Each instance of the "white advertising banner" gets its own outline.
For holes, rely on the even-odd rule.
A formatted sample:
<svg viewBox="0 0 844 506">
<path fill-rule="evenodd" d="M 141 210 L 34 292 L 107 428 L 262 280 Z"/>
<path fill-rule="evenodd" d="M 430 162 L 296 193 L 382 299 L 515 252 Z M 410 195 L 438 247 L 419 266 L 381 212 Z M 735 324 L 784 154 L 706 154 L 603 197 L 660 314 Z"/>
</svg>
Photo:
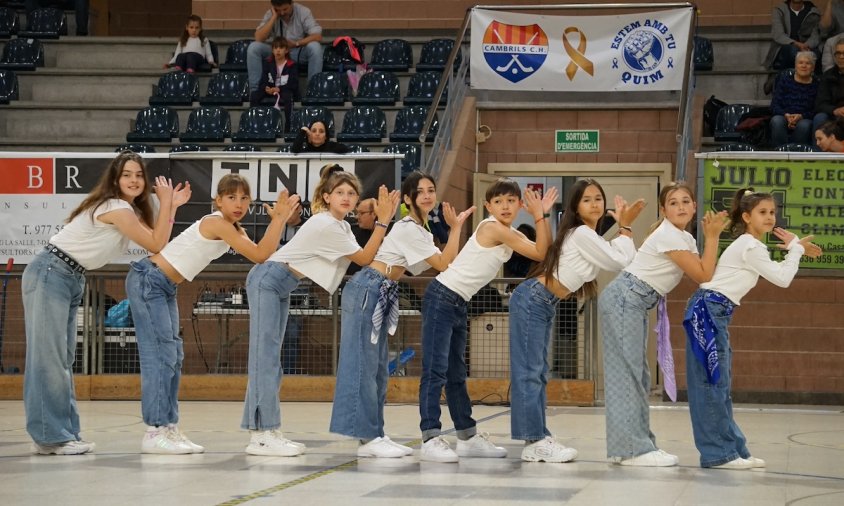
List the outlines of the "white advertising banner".
<svg viewBox="0 0 844 506">
<path fill-rule="evenodd" d="M 642 13 L 596 16 L 549 16 L 473 9 L 471 32 L 471 86 L 476 89 L 530 91 L 565 91 L 588 92 L 615 91 L 661 91 L 681 89 L 689 40 L 692 16 L 691 7 Z"/>
</svg>

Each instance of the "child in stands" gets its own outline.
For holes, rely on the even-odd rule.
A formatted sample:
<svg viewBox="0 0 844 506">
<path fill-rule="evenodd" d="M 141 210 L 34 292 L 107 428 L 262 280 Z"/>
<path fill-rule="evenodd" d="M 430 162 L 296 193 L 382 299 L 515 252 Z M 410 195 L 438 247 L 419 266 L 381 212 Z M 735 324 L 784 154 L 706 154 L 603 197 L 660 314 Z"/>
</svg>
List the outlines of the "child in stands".
<svg viewBox="0 0 844 506">
<path fill-rule="evenodd" d="M 605 193 L 594 179 L 586 178 L 574 183 L 554 241 L 543 261 L 530 272 L 531 278 L 520 284 L 512 294 L 509 307 L 511 386 L 511 438 L 526 441 L 520 457 L 523 461 L 563 463 L 573 460 L 577 455 L 577 451 L 562 444 L 553 437 L 546 424 L 546 389 L 548 366 L 548 346 L 551 327 L 559 300 L 575 295 L 585 298 L 595 297 L 597 290 L 595 279 L 600 270 L 620 270 L 631 262 L 636 252 L 630 226 L 645 206 L 641 199 L 630 206 L 618 195 L 615 199 L 616 208 L 609 213 L 619 225 L 619 236 L 609 243 L 598 232 L 605 213 Z"/>
<path fill-rule="evenodd" d="M 181 364 L 184 357 L 176 298 L 177 285 L 186 280 L 190 281 L 213 260 L 221 256 L 231 248 L 251 261 L 258 263 L 265 261 L 275 250 L 279 242 L 285 223 L 298 207 L 299 196 L 288 197 L 286 189 L 280 193 L 274 207 L 264 203 L 264 208 L 271 221 L 258 245 L 250 240 L 238 222 L 248 214 L 251 201 L 250 187 L 247 180 L 238 174 L 230 174 L 220 178 L 214 203 L 217 211 L 201 218 L 170 242 L 158 253 L 132 264 L 126 279 L 126 288 L 135 324 L 141 371 L 141 399 L 143 420 L 149 426 L 141 444 L 141 453 L 175 454 L 202 453 L 205 448 L 190 441 L 179 429 L 178 394 Z"/>
<path fill-rule="evenodd" d="M 412 449 L 393 441 L 384 434 L 384 406 L 386 399 L 388 372 L 388 356 L 387 335 L 396 333 L 399 313 L 397 281 L 406 270 L 417 275 L 430 268 L 443 272 L 456 257 L 459 245 L 460 228 L 473 211 L 473 207 L 459 214 L 448 204 L 444 204 L 444 217 L 451 228 L 446 245 L 442 251 L 435 246 L 432 235 L 425 227 L 428 214 L 436 205 L 436 186 L 432 176 L 416 171 L 408 175 L 402 186 L 402 197 L 411 212 L 408 216 L 395 223 L 371 263 L 353 276 L 343 290 L 340 353 L 330 431 L 360 439 L 357 457 L 396 458 L 412 454 Z M 387 224 L 379 222 L 378 227 L 386 228 Z"/>
<path fill-rule="evenodd" d="M 658 304 L 658 338 L 668 340 L 665 297 L 680 281 L 684 273 L 699 283 L 709 281 L 715 269 L 719 236 L 727 223 L 726 212 L 716 214 L 710 211 L 703 217 L 702 228 L 705 238 L 704 255 L 699 257 L 694 238 L 685 229 L 695 217 L 695 204 L 692 191 L 686 184 L 673 183 L 663 187 L 659 195 L 659 206 L 662 217 L 640 248 L 633 260 L 601 293 L 598 306 L 602 329 L 606 409 L 607 455 L 621 466 L 643 466 L 660 467 L 677 465 L 678 458 L 657 448 L 654 435 L 650 430 L 648 397 L 650 393 L 650 375 L 647 361 L 648 311 Z M 669 371 L 664 370 L 668 395 L 676 400 L 676 388 L 669 390 L 668 384 L 674 385 L 673 360 Z M 658 351 L 671 353 L 670 340 Z"/>
<path fill-rule="evenodd" d="M 323 166 L 321 178 L 314 192 L 312 208 L 313 214 L 298 231 L 291 241 L 278 250 L 265 262 L 254 266 L 247 277 L 246 286 L 250 310 L 250 345 L 248 367 L 248 383 L 241 427 L 251 431 L 251 440 L 245 452 L 252 455 L 294 456 L 304 453 L 305 446 L 285 438 L 280 430 L 281 420 L 278 394 L 283 374 L 279 357 L 284 339 L 290 304 L 290 295 L 304 277 L 308 277 L 331 294 L 337 289 L 350 262 L 366 266 L 372 261 L 386 233 L 385 224 L 390 222 L 396 211 L 399 199 L 398 191 L 388 192 L 387 187 L 381 186 L 374 209 L 376 226 L 365 247 L 359 246 L 345 217 L 355 208 L 360 192 L 360 182 L 354 174 L 345 171 L 338 165 Z"/>
<path fill-rule="evenodd" d="M 275 108 L 284 109 L 285 119 L 285 131 L 289 130 L 293 102 L 299 98 L 299 80 L 297 67 L 294 61 L 289 58 L 289 49 L 287 40 L 283 38 L 275 38 L 272 44 L 272 53 L 263 63 L 260 85 L 250 96 L 250 106 L 260 106 L 265 99 L 275 97 Z"/>
<path fill-rule="evenodd" d="M 189 73 L 194 73 L 205 62 L 214 67 L 217 65 L 212 54 L 210 42 L 204 36 L 202 28 L 202 20 L 200 16 L 194 15 L 189 16 L 189 17 L 172 58 L 164 68 L 171 67 L 180 71 L 184 70 Z"/>
<path fill-rule="evenodd" d="M 477 432 L 466 384 L 467 302 L 483 287 L 492 280 L 514 251 L 539 262 L 543 259 L 550 243 L 551 233 L 546 218 L 556 199 L 557 191 L 553 186 L 542 199 L 533 191 L 526 189 L 524 204 L 521 199 L 522 193 L 517 182 L 509 179 L 499 179 L 488 188 L 485 198 L 485 206 L 490 216 L 481 223 L 452 263 L 428 285 L 422 303 L 422 369 L 419 394 L 420 424 L 423 440 L 420 456 L 421 460 L 441 462 L 457 462 L 459 457 L 506 457 L 506 450 L 491 443 L 486 434 Z M 441 435 L 440 403 L 443 387 L 457 436 L 456 453 Z M 511 226 L 523 207 L 531 214 L 537 226 L 537 239 L 535 244 Z"/>
<path fill-rule="evenodd" d="M 160 204 L 158 216 L 154 218 L 151 193 L 142 157 L 126 150 L 113 159 L 94 189 L 70 215 L 65 225 L 34 258 L 23 271 L 22 285 L 26 338 L 26 364 L 24 376 L 24 398 L 27 431 L 33 439 L 35 453 L 67 455 L 87 453 L 94 450 L 95 444 L 81 440 L 79 416 L 76 403 L 72 369 L 76 351 L 77 313 L 83 294 L 86 270 L 99 268 L 117 258 L 126 251 L 130 240 L 153 253 L 160 251 L 169 238 L 176 209 L 190 198 L 190 185 L 172 187 L 170 181 L 162 177 L 156 178 L 154 189 Z"/>
<path fill-rule="evenodd" d="M 760 275 L 777 286 L 788 287 L 796 274 L 802 254 L 817 256 L 821 254 L 820 248 L 810 242 L 813 236 L 801 238 L 776 226 L 777 205 L 771 193 L 756 192 L 751 188 L 742 188 L 735 193 L 730 214 L 730 232 L 737 239 L 726 248 L 719 259 L 711 281 L 701 284 L 699 289 L 692 295 L 687 305 L 683 324 L 688 338 L 686 342 L 686 369 L 689 407 L 695 444 L 700 454 L 700 467 L 737 470 L 766 467 L 765 460 L 751 456 L 746 444 L 746 438 L 734 420 L 731 399 L 732 353 L 728 329 L 734 309 L 742 299 L 756 284 Z M 771 233 L 784 243 L 777 247 L 789 251 L 782 262 L 773 262 L 767 247 L 761 240 L 766 233 Z"/>
</svg>

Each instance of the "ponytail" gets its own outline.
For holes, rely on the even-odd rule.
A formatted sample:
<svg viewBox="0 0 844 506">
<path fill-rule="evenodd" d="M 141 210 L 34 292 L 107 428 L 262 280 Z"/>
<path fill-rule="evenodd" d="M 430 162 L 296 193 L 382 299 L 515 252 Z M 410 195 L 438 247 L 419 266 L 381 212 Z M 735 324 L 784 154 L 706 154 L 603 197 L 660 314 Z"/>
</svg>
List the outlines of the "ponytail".
<svg viewBox="0 0 844 506">
<path fill-rule="evenodd" d="M 749 213 L 761 202 L 767 200 L 774 200 L 773 195 L 766 192 L 755 192 L 752 187 L 738 189 L 734 196 L 729 217 L 731 221 L 729 229 L 731 236 L 735 238 L 745 233 L 746 229 L 746 224 L 743 218 L 743 213 Z"/>
<path fill-rule="evenodd" d="M 330 194 L 337 187 L 345 183 L 350 185 L 360 196 L 361 190 L 360 182 L 356 175 L 345 171 L 340 165 L 334 164 L 323 166 L 320 172 L 321 177 L 316 187 L 311 202 L 311 209 L 313 214 L 329 210 L 323 195 L 327 193 Z"/>
</svg>

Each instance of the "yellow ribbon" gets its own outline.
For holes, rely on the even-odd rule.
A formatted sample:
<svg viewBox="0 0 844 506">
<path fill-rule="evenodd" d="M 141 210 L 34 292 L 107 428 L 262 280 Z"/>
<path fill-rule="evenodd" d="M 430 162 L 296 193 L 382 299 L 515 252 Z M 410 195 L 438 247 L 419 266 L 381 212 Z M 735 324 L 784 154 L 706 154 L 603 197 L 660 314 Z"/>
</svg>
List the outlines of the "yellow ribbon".
<svg viewBox="0 0 844 506">
<path fill-rule="evenodd" d="M 585 57 L 585 53 L 587 41 L 585 34 L 575 27 L 569 27 L 565 29 L 562 38 L 567 55 L 571 58 L 571 62 L 567 65 L 565 70 L 568 78 L 571 82 L 579 67 L 581 68 L 591 76 L 594 76 L 594 68 L 593 63 Z M 566 37 L 571 33 L 576 33 L 580 36 L 578 46 L 575 50 Z"/>
</svg>

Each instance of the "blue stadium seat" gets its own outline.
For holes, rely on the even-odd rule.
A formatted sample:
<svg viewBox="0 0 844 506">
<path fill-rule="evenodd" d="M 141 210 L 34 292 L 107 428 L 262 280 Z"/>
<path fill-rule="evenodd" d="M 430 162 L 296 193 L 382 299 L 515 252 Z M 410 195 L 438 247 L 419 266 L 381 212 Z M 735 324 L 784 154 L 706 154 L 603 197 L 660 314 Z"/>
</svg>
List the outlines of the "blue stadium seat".
<svg viewBox="0 0 844 506">
<path fill-rule="evenodd" d="M 118 146 L 115 150 L 115 152 L 130 151 L 137 153 L 154 153 L 156 152 L 154 147 L 148 144 L 136 143 L 129 143 Z"/>
<path fill-rule="evenodd" d="M 33 10 L 27 17 L 26 30 L 20 30 L 17 36 L 21 38 L 44 39 L 57 39 L 62 35 L 67 35 L 67 24 L 65 12 L 57 8 L 48 7 Z"/>
<path fill-rule="evenodd" d="M 377 106 L 354 106 L 344 114 L 342 130 L 337 136 L 337 140 L 343 142 L 347 141 L 368 142 L 380 142 L 382 138 L 386 136 L 386 117 L 383 111 Z"/>
<path fill-rule="evenodd" d="M 18 100 L 19 96 L 19 86 L 17 77 L 14 71 L 10 70 L 0 70 L 0 104 L 7 104 L 12 100 Z"/>
<path fill-rule="evenodd" d="M 750 144 L 737 142 L 730 143 L 724 144 L 718 147 L 716 151 L 720 152 L 733 151 L 755 151 L 755 147 Z"/>
<path fill-rule="evenodd" d="M 161 76 L 153 94 L 149 100 L 149 105 L 190 105 L 199 98 L 199 82 L 196 76 L 190 73 L 178 71 L 176 72 L 169 72 Z"/>
<path fill-rule="evenodd" d="M 423 45 L 420 56 L 420 59 L 416 66 L 417 71 L 435 70 L 441 72 L 445 67 L 448 57 L 454 46 L 454 40 L 450 39 L 433 39 Z M 461 53 L 459 50 L 454 63 L 455 67 L 459 65 L 461 58 Z"/>
<path fill-rule="evenodd" d="M 398 78 L 392 72 L 386 71 L 375 71 L 364 74 L 361 78 L 358 87 L 357 94 L 352 100 L 353 105 L 394 105 L 400 98 L 400 91 Z"/>
<path fill-rule="evenodd" d="M 303 107 L 292 111 L 290 127 L 283 137 L 287 141 L 292 141 L 296 136 L 301 127 L 308 126 L 314 121 L 322 121 L 326 126 L 328 139 L 335 137 L 335 121 L 333 113 L 325 107 L 312 106 L 310 107 Z"/>
<path fill-rule="evenodd" d="M 398 112 L 396 117 L 393 131 L 389 137 L 391 142 L 408 141 L 418 141 L 422 129 L 429 109 L 427 106 L 417 105 L 413 106 L 407 106 Z M 431 142 L 436 134 L 438 129 L 438 116 L 435 114 L 433 122 L 426 136 L 426 141 Z"/>
<path fill-rule="evenodd" d="M 373 49 L 371 60 L 368 66 L 374 70 L 407 71 L 413 64 L 412 48 L 408 41 L 401 39 L 386 39 L 376 43 Z"/>
<path fill-rule="evenodd" d="M 225 61 L 219 65 L 220 71 L 230 71 L 247 72 L 247 50 L 250 43 L 254 41 L 253 39 L 241 39 L 232 43 L 228 48 Z"/>
<path fill-rule="evenodd" d="M 301 101 L 302 105 L 343 105 L 349 96 L 347 79 L 345 75 L 334 72 L 320 72 L 308 81 L 307 91 Z"/>
<path fill-rule="evenodd" d="M 3 48 L 2 61 L 0 61 L 0 69 L 18 70 L 25 71 L 34 71 L 36 68 L 44 65 L 44 50 L 42 45 L 38 39 L 29 39 L 17 38 L 8 41 Z"/>
<path fill-rule="evenodd" d="M 191 112 L 185 132 L 178 138 L 183 142 L 221 142 L 231 135 L 231 123 L 228 111 L 220 107 L 199 107 Z"/>
<path fill-rule="evenodd" d="M 18 17 L 16 12 L 14 9 L 7 7 L 0 7 L 0 39 L 7 39 L 18 32 L 19 28 Z"/>
<path fill-rule="evenodd" d="M 813 146 L 799 143 L 789 143 L 780 146 L 774 149 L 774 151 L 783 152 L 814 152 L 815 150 Z"/>
<path fill-rule="evenodd" d="M 347 146 L 349 149 L 349 153 L 364 153 L 371 152 L 369 148 L 363 145 L 359 144 L 348 144 Z"/>
<path fill-rule="evenodd" d="M 222 151 L 231 152 L 261 152 L 262 150 L 259 146 L 251 144 L 243 143 L 237 143 L 226 146 Z"/>
<path fill-rule="evenodd" d="M 735 130 L 741 117 L 751 110 L 751 106 L 747 104 L 730 104 L 721 108 L 716 117 L 714 136 L 714 141 L 728 141 L 726 142 L 739 141 L 741 138 L 741 134 Z"/>
<path fill-rule="evenodd" d="M 392 143 L 383 149 L 383 152 L 388 153 L 400 153 L 405 155 L 401 167 L 401 176 L 403 180 L 411 171 L 418 170 L 421 164 L 421 146 L 417 143 Z"/>
<path fill-rule="evenodd" d="M 241 115 L 237 133 L 232 134 L 232 142 L 275 142 L 277 138 L 283 135 L 284 131 L 283 114 L 273 107 L 257 106 L 250 108 Z"/>
<path fill-rule="evenodd" d="M 277 152 L 284 153 L 291 153 L 291 145 L 289 144 L 285 144 L 287 145 L 280 146 L 277 150 Z"/>
<path fill-rule="evenodd" d="M 134 131 L 127 134 L 126 139 L 128 143 L 141 142 L 170 142 L 171 138 L 176 137 L 179 131 L 179 122 L 177 112 L 165 106 L 152 106 L 143 109 L 137 113 Z"/>
<path fill-rule="evenodd" d="M 403 101 L 406 105 L 420 104 L 431 105 L 432 101 L 440 82 L 441 72 L 433 71 L 426 71 L 424 72 L 418 72 L 411 77 L 408 86 L 408 92 Z M 447 87 L 445 87 L 442 99 L 447 98 Z"/>
<path fill-rule="evenodd" d="M 249 100 L 249 83 L 246 75 L 238 72 L 220 72 L 212 76 L 209 82 L 206 95 L 199 100 L 200 105 L 239 105 Z"/>
<path fill-rule="evenodd" d="M 190 152 L 209 151 L 208 147 L 196 144 L 179 144 L 170 148 L 169 152 L 172 153 L 186 152 Z"/>
</svg>

